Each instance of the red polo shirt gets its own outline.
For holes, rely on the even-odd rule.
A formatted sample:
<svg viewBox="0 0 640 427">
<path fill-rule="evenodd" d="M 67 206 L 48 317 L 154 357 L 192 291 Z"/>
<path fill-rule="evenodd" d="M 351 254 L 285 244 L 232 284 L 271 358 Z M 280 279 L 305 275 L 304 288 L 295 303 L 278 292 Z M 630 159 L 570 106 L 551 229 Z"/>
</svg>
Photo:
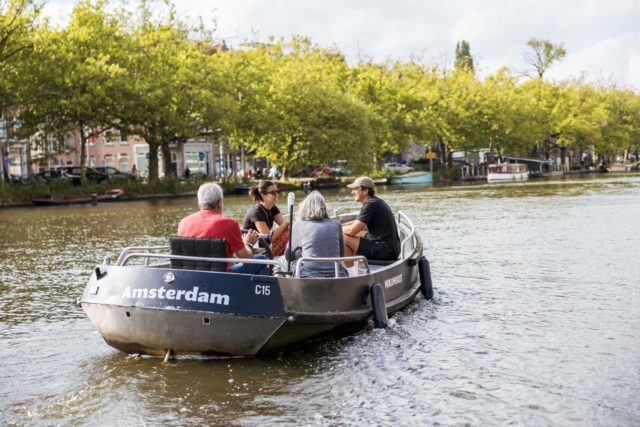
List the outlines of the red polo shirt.
<svg viewBox="0 0 640 427">
<path fill-rule="evenodd" d="M 235 253 L 245 247 L 239 225 L 237 221 L 223 216 L 214 211 L 203 209 L 182 219 L 178 227 L 178 236 L 188 237 L 221 238 L 225 239 L 227 243 L 227 258 L 233 258 Z"/>
</svg>

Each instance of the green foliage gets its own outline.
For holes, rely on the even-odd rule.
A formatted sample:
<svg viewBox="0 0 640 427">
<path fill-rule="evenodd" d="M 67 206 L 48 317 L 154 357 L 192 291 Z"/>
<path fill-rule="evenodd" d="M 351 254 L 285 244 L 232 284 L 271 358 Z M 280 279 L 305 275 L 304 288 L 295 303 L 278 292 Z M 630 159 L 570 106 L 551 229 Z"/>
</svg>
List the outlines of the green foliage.
<svg viewBox="0 0 640 427">
<path fill-rule="evenodd" d="M 457 43 L 455 53 L 455 67 L 456 71 L 474 72 L 474 61 L 470 51 L 470 47 L 468 41 L 462 40 Z"/>
<path fill-rule="evenodd" d="M 538 78 L 542 79 L 545 73 L 553 63 L 558 61 L 565 57 L 567 52 L 566 51 L 562 44 L 557 45 L 547 40 L 532 38 L 526 42 L 529 49 L 524 56 L 528 64 L 532 66 Z"/>
<path fill-rule="evenodd" d="M 505 68 L 480 80 L 473 74 L 474 62 L 466 39 L 456 45 L 456 65 L 453 71 L 438 66 L 397 62 L 348 64 L 339 51 L 316 46 L 308 38 L 269 39 L 267 43 L 245 43 L 232 50 L 213 49 L 212 33 L 180 21 L 170 0 L 140 0 L 136 13 L 124 3 L 120 9 L 108 8 L 105 0 L 83 0 L 77 4 L 67 27 L 53 28 L 45 21 L 38 21 L 39 4 L 29 0 L 8 0 L 13 9 L 2 10 L 0 23 L 7 23 L 8 10 L 22 17 L 9 43 L 0 46 L 0 93 L 6 114 L 19 115 L 22 137 L 79 133 L 84 144 L 89 129 L 95 133 L 115 126 L 142 137 L 149 145 L 150 184 L 126 183 L 131 195 L 164 191 L 173 194 L 189 185 L 176 179 L 158 180 L 158 152 L 169 162 L 169 144 L 181 144 L 204 133 L 218 144 L 237 149 L 242 147 L 248 155 L 268 158 L 285 173 L 327 165 L 342 158 L 356 174 L 374 171 L 384 154 L 406 152 L 412 147 L 440 145 L 448 155 L 451 151 L 490 148 L 498 153 L 525 155 L 554 148 L 588 150 L 607 155 L 622 151 L 638 150 L 640 138 L 640 97 L 632 91 L 586 84 L 581 80 L 549 83 L 541 79 L 549 67 L 566 56 L 566 49 L 546 40 L 530 39 L 528 60 L 538 78 L 522 82 Z"/>
</svg>

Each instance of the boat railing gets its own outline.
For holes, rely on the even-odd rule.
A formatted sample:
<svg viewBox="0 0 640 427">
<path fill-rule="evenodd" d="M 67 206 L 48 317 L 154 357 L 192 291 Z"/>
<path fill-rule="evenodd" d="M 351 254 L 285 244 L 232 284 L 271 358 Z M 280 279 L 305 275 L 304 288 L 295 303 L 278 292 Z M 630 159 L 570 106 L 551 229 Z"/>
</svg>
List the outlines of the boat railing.
<svg viewBox="0 0 640 427">
<path fill-rule="evenodd" d="M 169 249 L 168 244 L 163 246 L 137 246 L 127 247 L 123 249 L 117 259 L 116 265 L 120 266 L 123 265 L 123 261 L 126 256 L 130 253 L 137 251 L 145 251 L 146 254 L 150 254 L 154 251 L 158 251 L 163 250 L 165 251 Z M 148 265 L 149 258 L 146 258 L 144 265 Z M 109 264 L 109 261 L 104 263 Z M 107 259 L 104 260 L 107 261 Z"/>
<path fill-rule="evenodd" d="M 370 274 L 370 270 L 369 265 L 367 260 L 365 256 L 357 255 L 359 256 L 341 257 L 302 257 L 296 260 L 295 277 L 299 277 L 301 265 L 305 262 L 327 262 L 325 263 L 334 262 L 335 271 L 334 269 L 335 274 L 334 277 L 336 278 L 340 277 L 340 270 L 341 263 L 347 261 L 354 262 L 355 271 L 360 271 L 360 264 L 361 262 L 366 270 L 366 274 Z"/>
<path fill-rule="evenodd" d="M 396 216 L 396 221 L 398 225 L 402 230 L 405 236 L 401 243 L 401 259 L 405 259 L 407 252 L 405 248 L 409 249 L 408 253 L 410 253 L 414 250 L 416 246 L 415 231 L 413 224 L 403 211 L 397 211 Z"/>
<path fill-rule="evenodd" d="M 272 265 L 276 266 L 281 264 L 276 260 L 245 258 L 227 258 L 209 257 L 191 256 L 157 253 L 130 252 L 118 259 L 117 264 L 119 266 L 125 266 L 129 260 L 136 258 L 143 258 L 146 260 L 154 258 L 157 259 L 169 259 L 167 260 L 175 259 L 193 261 L 215 262 L 226 263 L 242 263 L 251 264 Z"/>
</svg>

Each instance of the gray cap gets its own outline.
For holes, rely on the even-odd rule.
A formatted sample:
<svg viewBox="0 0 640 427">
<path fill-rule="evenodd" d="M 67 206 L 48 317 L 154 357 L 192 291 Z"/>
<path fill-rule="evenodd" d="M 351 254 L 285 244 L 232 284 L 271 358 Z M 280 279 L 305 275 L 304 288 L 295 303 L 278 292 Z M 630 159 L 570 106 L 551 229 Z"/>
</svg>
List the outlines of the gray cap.
<svg viewBox="0 0 640 427">
<path fill-rule="evenodd" d="M 346 186 L 349 188 L 366 187 L 370 188 L 374 188 L 374 183 L 372 179 L 366 176 L 363 176 L 356 178 L 354 182 Z"/>
</svg>

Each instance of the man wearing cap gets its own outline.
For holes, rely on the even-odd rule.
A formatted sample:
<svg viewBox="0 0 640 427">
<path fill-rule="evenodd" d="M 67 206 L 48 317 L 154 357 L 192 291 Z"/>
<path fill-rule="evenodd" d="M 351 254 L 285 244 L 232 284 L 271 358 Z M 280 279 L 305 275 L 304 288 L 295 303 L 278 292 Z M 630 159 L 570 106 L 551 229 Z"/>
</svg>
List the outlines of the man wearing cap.
<svg viewBox="0 0 640 427">
<path fill-rule="evenodd" d="M 360 212 L 355 220 L 343 225 L 345 248 L 345 256 L 362 255 L 368 259 L 381 260 L 394 260 L 398 258 L 400 251 L 400 242 L 394 217 L 391 209 L 386 202 L 375 196 L 374 183 L 371 178 L 364 176 L 357 178 L 352 184 L 348 185 L 355 200 L 362 205 Z M 365 236 L 365 226 L 369 236 Z"/>
</svg>

